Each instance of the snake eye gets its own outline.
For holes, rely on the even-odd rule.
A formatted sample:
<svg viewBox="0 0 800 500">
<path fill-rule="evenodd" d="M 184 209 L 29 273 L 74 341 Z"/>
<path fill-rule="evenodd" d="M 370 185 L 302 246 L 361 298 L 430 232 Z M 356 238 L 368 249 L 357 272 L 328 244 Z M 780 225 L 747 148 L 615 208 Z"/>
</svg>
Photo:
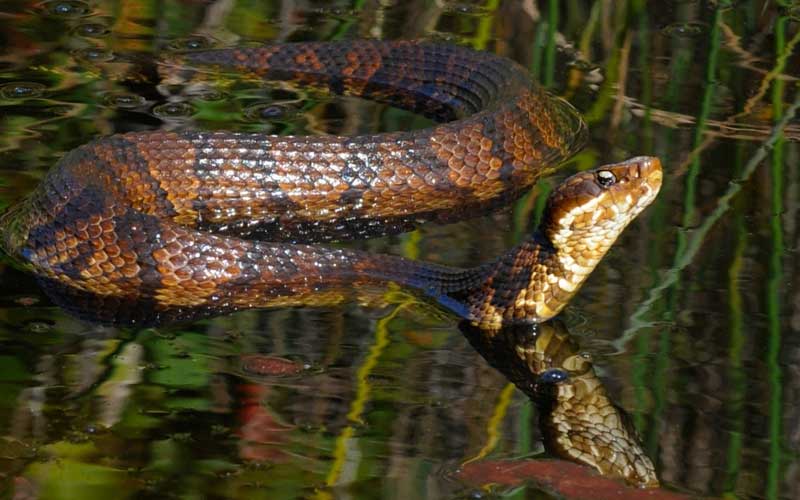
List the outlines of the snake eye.
<svg viewBox="0 0 800 500">
<path fill-rule="evenodd" d="M 601 170 L 596 173 L 597 180 L 600 185 L 604 187 L 609 187 L 614 184 L 617 180 L 615 175 L 611 171 L 605 170 Z"/>
</svg>

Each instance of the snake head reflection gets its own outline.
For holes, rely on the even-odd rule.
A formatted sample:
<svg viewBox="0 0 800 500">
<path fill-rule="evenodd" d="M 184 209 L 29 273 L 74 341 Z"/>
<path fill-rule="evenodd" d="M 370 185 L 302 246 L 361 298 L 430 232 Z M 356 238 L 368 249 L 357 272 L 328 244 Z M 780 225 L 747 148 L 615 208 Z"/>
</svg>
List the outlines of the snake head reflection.
<svg viewBox="0 0 800 500">
<path fill-rule="evenodd" d="M 631 420 L 623 409 L 614 404 L 596 373 L 592 356 L 581 348 L 561 321 L 552 321 L 531 325 L 514 325 L 498 331 L 481 330 L 464 321 L 459 325 L 469 341 L 491 365 L 498 369 L 531 398 L 536 405 L 542 437 L 548 453 L 592 467 L 605 476 L 621 478 L 630 484 L 643 487 L 653 487 L 659 485 L 654 466 L 643 450 Z"/>
<path fill-rule="evenodd" d="M 545 445 L 549 452 L 593 467 L 606 476 L 623 478 L 628 483 L 644 487 L 654 487 L 659 485 L 653 464 L 641 448 L 637 434 L 628 415 L 609 399 L 603 385 L 592 369 L 579 373 L 561 369 L 549 369 L 540 375 L 535 386 L 535 393 Z"/>
</svg>

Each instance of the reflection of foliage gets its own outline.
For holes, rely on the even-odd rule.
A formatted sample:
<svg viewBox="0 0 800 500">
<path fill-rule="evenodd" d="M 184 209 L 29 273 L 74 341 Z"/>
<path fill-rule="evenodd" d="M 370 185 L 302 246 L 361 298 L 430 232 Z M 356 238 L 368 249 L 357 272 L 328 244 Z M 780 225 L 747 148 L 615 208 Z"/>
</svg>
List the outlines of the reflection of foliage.
<svg viewBox="0 0 800 500">
<path fill-rule="evenodd" d="M 9 202 L 6 200 L 2 198 L 0 198 L 0 212 L 4 211 L 8 206 Z M 5 180 L 1 177 L 0 178 L 0 190 L 2 190 L 7 184 Z"/>
<path fill-rule="evenodd" d="M 80 498 L 89 500 L 115 498 L 123 499 L 132 497 L 136 491 L 132 487 L 131 481 L 126 471 L 107 466 L 88 463 L 63 454 L 66 443 L 61 443 L 59 447 L 61 452 L 53 455 L 57 460 L 32 465 L 27 473 L 40 487 L 41 498 L 70 500 Z"/>
<path fill-rule="evenodd" d="M 24 364 L 16 356 L 4 355 L 0 357 L 0 387 L 3 387 L 0 391 L 0 409 L 5 412 L 13 411 L 23 383 L 32 375 Z"/>
<path fill-rule="evenodd" d="M 797 416 L 790 399 L 797 382 L 780 360 L 797 349 L 789 319 L 798 316 L 789 284 L 799 271 L 792 258 L 798 235 L 793 226 L 797 123 L 787 123 L 787 142 L 770 135 L 792 111 L 784 93 L 796 85 L 797 25 L 784 15 L 797 12 L 761 1 L 725 2 L 662 2 L 593 0 L 502 2 L 279 2 L 272 0 L 158 3 L 151 0 L 92 3 L 96 16 L 67 19 L 39 16 L 29 2 L 5 2 L 0 22 L 4 38 L 3 81 L 35 81 L 48 88 L 43 98 L 0 102 L 1 211 L 64 152 L 100 134 L 165 126 L 285 133 L 342 133 L 424 127 L 429 122 L 399 110 L 305 92 L 296 92 L 297 114 L 269 122 L 250 122 L 242 114 L 251 104 L 286 100 L 257 82 L 228 78 L 205 83 L 227 94 L 227 100 L 209 101 L 157 88 L 154 61 L 174 38 L 200 34 L 221 44 L 369 36 L 400 38 L 437 37 L 506 54 L 529 65 L 538 79 L 588 113 L 594 140 L 568 167 L 578 169 L 636 154 L 659 154 L 667 167 L 662 197 L 613 252 L 571 308 L 575 321 L 591 323 L 591 337 L 609 374 L 634 383 L 625 405 L 635 410 L 650 453 L 679 485 L 709 495 L 795 497 L 790 475 L 799 458 L 784 451 L 797 448 L 779 425 Z M 504 386 L 461 342 L 457 334 L 414 306 L 376 326 L 373 313 L 357 310 L 249 312 L 173 330 L 174 339 L 159 331 L 139 332 L 135 338 L 145 357 L 135 361 L 102 358 L 88 331 L 49 307 L 23 307 L 12 301 L 22 297 L 45 301 L 29 279 L 4 268 L 0 333 L 5 351 L 0 364 L 0 422 L 5 432 L 43 445 L 41 457 L 28 457 L 23 475 L 38 482 L 43 496 L 124 497 L 127 490 L 157 497 L 159 489 L 187 496 L 310 496 L 325 491 L 326 477 L 354 495 L 378 497 L 387 491 L 402 491 L 410 498 L 431 495 L 437 465 L 475 455 L 490 440 L 497 455 L 536 450 L 531 408 L 514 395 L 500 421 L 495 403 Z M 353 244 L 446 263 L 475 263 L 522 236 L 541 215 L 546 184 L 507 213 L 446 228 L 426 228 L 409 236 Z M 308 378 L 252 380 L 235 366 L 238 353 L 263 352 L 297 356 L 321 365 L 320 372 Z M 268 459 L 253 461 L 240 457 L 243 422 L 254 415 L 275 426 L 255 445 Z M 171 100 L 190 102 L 198 112 L 190 118 L 166 124 L 151 115 L 152 106 Z M 116 425 L 77 437 L 74 429 L 97 428 L 99 407 L 115 398 L 123 403 Z M 72 28 L 88 20 L 108 23 L 112 36 L 91 39 L 75 36 Z M 134 110 L 110 106 L 104 98 L 119 93 L 140 93 L 147 102 Z M 118 55 L 112 63 L 92 63 L 72 52 L 97 45 Z M 74 402 L 59 393 L 81 379 L 90 396 Z M 769 414 L 769 437 L 745 424 Z M 691 167 L 697 195 L 687 200 L 683 176 Z M 28 322 L 55 322 L 47 335 L 31 333 Z M 690 479 L 713 463 L 716 483 Z M 108 378 L 90 384 L 93 365 L 107 367 Z M 619 332 L 628 331 L 614 345 L 626 354 L 602 359 Z M 257 392 L 247 413 L 240 407 L 245 391 Z M 25 433 L 37 423 L 49 429 L 35 438 Z M 771 160 L 771 171 L 757 171 L 763 158 Z M 684 250 L 675 256 L 677 239 L 685 240 Z M 788 487 L 775 479 L 786 470 Z"/>
</svg>

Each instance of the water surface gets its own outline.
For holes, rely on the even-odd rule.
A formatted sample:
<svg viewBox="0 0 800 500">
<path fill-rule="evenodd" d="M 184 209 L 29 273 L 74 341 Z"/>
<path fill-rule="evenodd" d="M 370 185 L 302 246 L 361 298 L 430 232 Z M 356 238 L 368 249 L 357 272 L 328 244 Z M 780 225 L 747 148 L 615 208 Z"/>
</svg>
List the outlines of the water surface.
<svg viewBox="0 0 800 500">
<path fill-rule="evenodd" d="M 572 171 L 643 154 L 659 156 L 665 166 L 664 188 L 655 203 L 628 229 L 561 317 L 579 343 L 590 354 L 615 401 L 631 413 L 665 488 L 698 495 L 788 499 L 800 497 L 800 319 L 798 119 L 779 125 L 797 98 L 799 9 L 789 2 L 663 2 L 586 0 L 482 2 L 378 1 L 331 2 L 250 0 L 188 1 L 109 0 L 7 1 L 0 8 L 0 210 L 24 196 L 65 152 L 99 135 L 134 130 L 198 128 L 293 134 L 353 134 L 425 127 L 427 119 L 362 100 L 232 78 L 170 85 L 160 82 L 154 60 L 174 49 L 301 40 L 422 38 L 460 44 L 504 55 L 529 67 L 538 80 L 582 110 L 591 129 L 591 143 L 556 175 L 513 206 L 487 217 L 447 226 L 426 226 L 414 233 L 350 244 L 357 247 L 459 266 L 483 263 L 521 239 L 534 226 L 546 190 Z M 101 327 L 78 321 L 52 305 L 31 277 L 0 259 L 0 492 L 44 498 L 307 498 L 457 498 L 487 494 L 453 473 L 466 460 L 540 457 L 542 450 L 534 406 L 475 352 L 452 321 L 403 293 L 388 290 L 379 308 L 348 304 L 334 307 L 253 311 L 177 326 L 138 330 Z M 493 491 L 515 498 L 540 497 L 539 486 L 499 487 Z M 276 357 L 285 359 L 280 375 L 270 375 Z"/>
</svg>

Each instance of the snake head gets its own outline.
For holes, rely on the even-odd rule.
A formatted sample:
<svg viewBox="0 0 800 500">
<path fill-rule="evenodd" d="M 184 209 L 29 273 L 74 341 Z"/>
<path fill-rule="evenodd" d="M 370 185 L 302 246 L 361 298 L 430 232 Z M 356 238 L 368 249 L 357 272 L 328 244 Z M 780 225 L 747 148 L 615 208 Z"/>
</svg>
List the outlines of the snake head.
<svg viewBox="0 0 800 500">
<path fill-rule="evenodd" d="M 662 169 L 659 159 L 652 157 L 636 157 L 617 164 L 607 165 L 573 175 L 556 188 L 548 199 L 546 214 L 546 233 L 557 248 L 583 238 L 589 233 L 596 235 L 602 233 L 603 239 L 609 242 L 606 248 L 635 217 L 654 200 L 661 186 L 662 180 Z"/>
<path fill-rule="evenodd" d="M 493 275 L 492 289 L 508 288 L 516 292 L 515 301 L 502 312 L 503 319 L 491 318 L 495 323 L 483 320 L 486 328 L 496 328 L 496 324 L 521 318 L 538 322 L 546 321 L 559 313 L 581 286 L 628 224 L 654 200 L 661 186 L 662 172 L 660 161 L 653 157 L 637 157 L 620 163 L 607 165 L 575 174 L 556 187 L 548 198 L 542 221 L 532 244 L 525 243 L 505 256 L 512 269 L 516 269 L 515 263 L 532 259 L 537 265 L 532 266 L 527 288 L 520 291 L 513 279 Z M 535 257 L 523 256 L 527 248 L 537 248 Z"/>
</svg>

